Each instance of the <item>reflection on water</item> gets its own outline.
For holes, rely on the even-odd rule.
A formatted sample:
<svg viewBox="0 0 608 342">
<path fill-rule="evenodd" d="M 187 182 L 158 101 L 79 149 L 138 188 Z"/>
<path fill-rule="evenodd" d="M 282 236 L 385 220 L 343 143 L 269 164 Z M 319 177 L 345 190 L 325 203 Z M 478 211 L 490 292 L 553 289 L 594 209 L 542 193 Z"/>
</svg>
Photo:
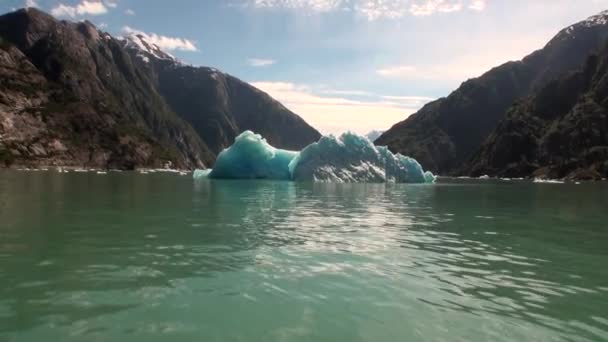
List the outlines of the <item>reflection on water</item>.
<svg viewBox="0 0 608 342">
<path fill-rule="evenodd" d="M 160 340 L 310 341 L 394 341 L 399 340 L 470 341 L 556 340 L 601 341 L 608 339 L 608 233 L 606 229 L 608 189 L 605 185 L 558 185 L 522 183 L 454 182 L 434 185 L 348 184 L 325 184 L 255 181 L 198 181 L 173 175 L 20 173 L 3 171 L 0 175 L 0 339 L 17 340 Z"/>
</svg>

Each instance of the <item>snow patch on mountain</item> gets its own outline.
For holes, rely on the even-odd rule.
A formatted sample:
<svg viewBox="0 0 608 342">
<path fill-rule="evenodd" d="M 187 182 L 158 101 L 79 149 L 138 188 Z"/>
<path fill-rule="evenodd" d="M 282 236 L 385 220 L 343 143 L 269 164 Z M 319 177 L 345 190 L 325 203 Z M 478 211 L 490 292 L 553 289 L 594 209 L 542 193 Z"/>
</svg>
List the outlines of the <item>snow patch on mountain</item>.
<svg viewBox="0 0 608 342">
<path fill-rule="evenodd" d="M 177 58 L 163 50 L 155 44 L 148 42 L 143 34 L 134 32 L 129 34 L 122 38 L 125 48 L 137 51 L 136 55 L 144 61 L 144 62 L 149 63 L 151 57 L 159 60 L 163 60 L 170 61 L 177 64 L 182 64 Z"/>
<path fill-rule="evenodd" d="M 608 10 L 605 10 L 596 15 L 590 17 L 584 21 L 580 23 L 582 25 L 588 27 L 608 24 Z"/>
<path fill-rule="evenodd" d="M 572 39 L 576 38 L 576 33 L 579 32 L 578 30 L 582 28 L 591 28 L 599 26 L 603 26 L 608 25 L 608 10 L 606 10 L 590 17 L 585 20 L 572 25 L 560 31 L 560 33 L 547 45 L 550 45 L 556 41 L 560 41 Z"/>
</svg>

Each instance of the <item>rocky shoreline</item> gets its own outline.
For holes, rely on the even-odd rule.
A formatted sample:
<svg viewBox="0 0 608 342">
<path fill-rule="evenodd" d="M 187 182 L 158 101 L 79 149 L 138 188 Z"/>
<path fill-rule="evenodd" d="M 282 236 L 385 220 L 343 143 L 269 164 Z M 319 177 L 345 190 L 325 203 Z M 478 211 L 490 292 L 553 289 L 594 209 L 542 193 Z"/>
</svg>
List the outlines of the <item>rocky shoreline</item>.
<svg viewBox="0 0 608 342">
<path fill-rule="evenodd" d="M 0 171 L 9 171 L 32 172 L 47 172 L 70 173 L 95 173 L 99 174 L 116 173 L 130 172 L 143 174 L 156 173 L 167 173 L 183 175 L 191 174 L 194 170 L 184 169 L 174 169 L 152 168 L 121 169 L 88 168 L 84 167 L 66 166 L 62 166 L 52 165 L 54 166 L 28 167 L 21 166 L 9 167 L 0 167 Z"/>
</svg>

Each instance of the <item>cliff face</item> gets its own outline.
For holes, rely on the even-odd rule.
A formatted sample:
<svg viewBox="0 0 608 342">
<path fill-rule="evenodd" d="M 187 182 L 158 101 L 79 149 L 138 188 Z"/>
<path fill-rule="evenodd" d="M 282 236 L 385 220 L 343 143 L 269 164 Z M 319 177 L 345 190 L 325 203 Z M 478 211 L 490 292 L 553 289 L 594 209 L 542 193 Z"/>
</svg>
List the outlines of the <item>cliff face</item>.
<svg viewBox="0 0 608 342">
<path fill-rule="evenodd" d="M 215 154 L 231 144 L 236 136 L 247 129 L 262 135 L 274 146 L 285 149 L 299 150 L 320 138 L 320 134 L 301 118 L 260 90 L 234 77 L 212 68 L 171 65 L 171 63 L 155 63 L 154 68 L 158 76 L 158 85 L 161 93 L 178 115 L 191 124 L 203 140 Z"/>
<path fill-rule="evenodd" d="M 480 77 L 466 81 L 455 91 L 448 96 L 428 104 L 418 112 L 402 122 L 398 123 L 376 140 L 377 145 L 386 145 L 393 151 L 416 158 L 424 167 L 441 174 L 456 174 L 478 149 L 488 136 L 505 116 L 507 109 L 517 100 L 529 95 L 552 80 L 581 67 L 589 55 L 600 49 L 608 37 L 608 13 L 602 13 L 561 31 L 542 49 L 537 51 L 517 62 L 510 62 L 489 71 Z"/>
<path fill-rule="evenodd" d="M 265 94 L 245 83 L 211 69 L 185 66 L 153 45 L 133 45 L 134 38 L 118 39 L 98 30 L 89 22 L 74 23 L 57 20 L 42 12 L 31 8 L 0 16 L 0 165 L 58 165 L 121 168 L 173 166 L 179 168 L 192 168 L 212 165 L 218 152 L 243 130 L 253 129 L 268 136 L 271 142 L 285 148 L 297 148 L 316 140 L 320 134 L 302 120 Z"/>
<path fill-rule="evenodd" d="M 531 177 L 585 179 L 599 179 L 608 177 L 608 49 L 604 49 L 599 55 L 590 57 L 582 70 L 568 75 L 550 83 L 511 108 L 506 116 L 471 160 L 465 167 L 464 172 L 476 176 L 486 174 L 504 177 Z"/>
<path fill-rule="evenodd" d="M 0 147 L 5 162 L 29 165 L 65 165 L 126 168 L 141 166 L 160 167 L 168 163 L 180 168 L 201 167 L 212 162 L 213 156 L 189 125 L 174 114 L 153 86 L 148 73 L 136 64 L 122 48 L 119 41 L 99 32 L 88 22 L 74 23 L 59 21 L 33 8 L 8 14 L 0 17 L 0 34 L 3 43 L 0 51 L 1 99 L 0 103 L 1 131 Z"/>
</svg>

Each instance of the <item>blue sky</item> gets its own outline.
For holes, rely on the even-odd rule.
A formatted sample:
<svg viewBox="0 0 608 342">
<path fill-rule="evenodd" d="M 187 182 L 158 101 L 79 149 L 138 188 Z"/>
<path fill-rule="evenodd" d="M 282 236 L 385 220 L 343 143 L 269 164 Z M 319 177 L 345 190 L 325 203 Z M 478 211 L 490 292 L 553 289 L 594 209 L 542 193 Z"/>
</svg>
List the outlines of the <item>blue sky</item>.
<svg viewBox="0 0 608 342">
<path fill-rule="evenodd" d="M 143 31 L 158 42 L 163 48 L 187 63 L 215 67 L 251 83 L 268 92 L 324 133 L 338 133 L 347 130 L 363 133 L 373 130 L 384 130 L 413 113 L 428 101 L 448 94 L 467 78 L 478 76 L 490 68 L 511 60 L 516 60 L 541 47 L 562 28 L 608 8 L 608 0 L 231 0 L 219 1 L 187 0 L 0 0 L 0 13 L 27 5 L 38 7 L 63 19 L 76 20 L 89 19 L 101 29 L 119 37 L 129 30 Z"/>
</svg>

